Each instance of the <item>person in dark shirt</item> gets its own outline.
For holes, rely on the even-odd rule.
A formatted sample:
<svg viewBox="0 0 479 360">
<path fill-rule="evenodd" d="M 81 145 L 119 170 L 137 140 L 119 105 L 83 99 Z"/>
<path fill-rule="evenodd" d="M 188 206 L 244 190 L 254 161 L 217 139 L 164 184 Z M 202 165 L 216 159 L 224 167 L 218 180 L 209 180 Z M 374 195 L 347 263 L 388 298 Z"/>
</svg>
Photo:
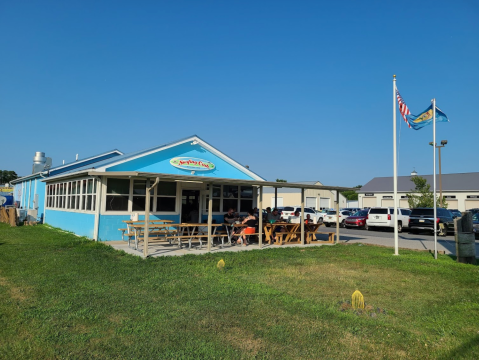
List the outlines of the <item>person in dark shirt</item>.
<svg viewBox="0 0 479 360">
<path fill-rule="evenodd" d="M 231 207 L 226 214 L 224 216 L 224 223 L 229 224 L 235 223 L 234 222 L 238 219 L 235 216 L 233 207 L 232 209 Z"/>
</svg>

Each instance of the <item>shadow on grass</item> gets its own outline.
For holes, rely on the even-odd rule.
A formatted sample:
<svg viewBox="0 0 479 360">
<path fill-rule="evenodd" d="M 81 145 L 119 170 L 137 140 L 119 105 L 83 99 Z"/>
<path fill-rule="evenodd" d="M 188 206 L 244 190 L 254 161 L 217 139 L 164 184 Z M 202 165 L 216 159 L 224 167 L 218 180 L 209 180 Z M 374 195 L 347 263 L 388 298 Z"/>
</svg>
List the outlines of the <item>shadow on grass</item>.
<svg viewBox="0 0 479 360">
<path fill-rule="evenodd" d="M 479 335 L 476 336 L 442 356 L 437 358 L 439 360 L 460 359 L 465 358 L 476 358 L 479 350 Z"/>
</svg>

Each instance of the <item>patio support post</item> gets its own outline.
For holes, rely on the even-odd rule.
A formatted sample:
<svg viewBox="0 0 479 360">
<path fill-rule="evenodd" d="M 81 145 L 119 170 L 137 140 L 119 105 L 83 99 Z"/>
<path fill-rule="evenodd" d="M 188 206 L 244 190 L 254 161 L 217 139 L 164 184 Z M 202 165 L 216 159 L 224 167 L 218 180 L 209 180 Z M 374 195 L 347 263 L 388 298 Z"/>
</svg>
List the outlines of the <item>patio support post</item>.
<svg viewBox="0 0 479 360">
<path fill-rule="evenodd" d="M 259 247 L 261 250 L 262 246 L 263 228 L 263 209 L 262 211 L 263 205 L 263 186 L 260 186 L 259 199 L 259 213 L 258 211 L 259 219 Z"/>
<path fill-rule="evenodd" d="M 154 183 L 151 187 L 147 188 L 146 194 L 145 205 L 145 219 L 144 240 L 144 246 L 143 253 L 144 257 L 148 257 L 148 251 L 149 233 L 149 229 L 150 225 L 149 221 L 150 209 L 150 194 L 152 189 L 154 189 L 159 182 L 159 177 L 157 177 Z"/>
<path fill-rule="evenodd" d="M 275 187 L 275 195 L 274 208 L 277 208 L 277 187 Z"/>
<path fill-rule="evenodd" d="M 208 210 L 208 236 L 207 251 L 210 252 L 211 250 L 212 230 L 212 213 L 213 193 L 213 185 L 211 182 L 209 185 L 209 191 Z"/>
<path fill-rule="evenodd" d="M 336 190 L 336 213 L 337 217 L 336 226 L 336 243 L 339 243 L 339 190 Z"/>
<path fill-rule="evenodd" d="M 301 214 L 300 218 L 301 236 L 301 245 L 304 245 L 304 206 L 304 188 L 301 188 Z"/>
</svg>

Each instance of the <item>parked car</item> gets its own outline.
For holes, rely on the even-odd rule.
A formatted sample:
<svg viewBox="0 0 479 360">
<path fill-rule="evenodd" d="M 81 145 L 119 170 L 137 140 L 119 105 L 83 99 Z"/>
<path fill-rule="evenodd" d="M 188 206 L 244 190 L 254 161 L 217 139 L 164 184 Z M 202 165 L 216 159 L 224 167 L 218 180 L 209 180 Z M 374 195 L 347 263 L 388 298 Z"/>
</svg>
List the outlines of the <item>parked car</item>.
<svg viewBox="0 0 479 360">
<path fill-rule="evenodd" d="M 330 227 L 331 225 L 335 226 L 337 221 L 337 219 L 336 210 L 332 210 L 328 211 L 323 221 L 326 227 Z M 340 210 L 339 213 L 339 221 L 340 227 L 344 227 L 346 218 L 350 216 L 352 214 L 348 211 L 344 210 Z"/>
<path fill-rule="evenodd" d="M 345 228 L 355 227 L 359 228 L 368 229 L 368 226 L 366 222 L 369 210 L 360 210 L 345 219 L 345 223 L 344 224 Z"/>
<path fill-rule="evenodd" d="M 462 213 L 457 209 L 448 209 L 453 215 L 455 218 L 459 218 L 462 217 Z"/>
<path fill-rule="evenodd" d="M 324 209 L 317 211 L 318 213 L 319 218 L 321 218 L 318 220 L 323 221 L 324 218 L 329 210 L 325 209 Z"/>
<path fill-rule="evenodd" d="M 295 211 L 298 211 L 301 217 L 301 206 L 285 206 L 282 212 L 282 216 L 284 220 L 288 220 L 289 216 L 294 216 Z M 304 215 L 305 219 L 308 213 L 315 223 L 322 222 L 319 220 L 320 216 L 316 214 L 316 212 L 314 209 L 307 207 L 304 208 L 305 216 Z"/>
<path fill-rule="evenodd" d="M 475 208 L 471 209 L 465 210 L 471 212 L 473 215 L 477 213 L 479 213 L 479 208 Z"/>
<path fill-rule="evenodd" d="M 438 224 L 443 224 L 444 228 L 444 234 L 447 234 L 449 232 L 454 232 L 454 219 L 452 214 L 449 210 L 442 208 L 437 208 L 436 219 L 434 219 L 434 208 L 416 208 L 412 210 L 409 219 L 409 229 L 411 233 L 416 233 L 421 230 L 428 230 L 434 233 L 434 229 L 439 230 L 441 226 Z"/>
<path fill-rule="evenodd" d="M 394 228 L 394 208 L 378 207 L 369 209 L 368 217 L 366 221 L 369 231 L 379 227 L 385 227 Z M 398 216 L 397 220 L 398 228 L 398 232 L 402 232 L 403 227 L 408 227 L 409 221 L 410 210 L 403 208 L 398 208 Z"/>
<path fill-rule="evenodd" d="M 475 213 L 477 214 L 474 214 L 472 219 L 473 221 L 473 231 L 475 235 L 475 239 L 479 239 L 479 213 Z"/>
<path fill-rule="evenodd" d="M 355 214 L 357 212 L 361 210 L 362 209 L 356 208 L 343 208 L 342 210 L 350 211 L 351 214 Z"/>
<path fill-rule="evenodd" d="M 322 222 L 323 218 L 323 214 L 322 212 L 315 209 L 315 212 L 319 222 Z"/>
</svg>

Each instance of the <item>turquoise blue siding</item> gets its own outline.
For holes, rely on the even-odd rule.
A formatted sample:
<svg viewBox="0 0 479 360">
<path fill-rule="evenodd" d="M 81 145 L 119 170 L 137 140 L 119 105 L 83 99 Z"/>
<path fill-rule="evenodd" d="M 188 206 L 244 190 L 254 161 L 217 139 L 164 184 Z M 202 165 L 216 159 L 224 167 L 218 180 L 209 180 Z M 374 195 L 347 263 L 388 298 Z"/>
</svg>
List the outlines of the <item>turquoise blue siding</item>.
<svg viewBox="0 0 479 360">
<path fill-rule="evenodd" d="M 19 201 L 21 207 L 22 199 L 22 194 L 23 196 L 22 189 L 22 183 L 18 183 L 14 185 L 14 192 L 13 194 L 14 198 L 14 202 Z"/>
<path fill-rule="evenodd" d="M 130 214 L 125 215 L 100 215 L 100 225 L 98 237 L 98 240 L 103 241 L 110 241 L 121 240 L 121 233 L 118 229 L 122 228 L 126 228 L 126 224 L 122 221 L 130 220 Z M 151 215 L 149 220 L 161 219 L 172 220 L 177 224 L 180 220 L 179 215 Z M 144 220 L 144 215 L 139 216 L 139 220 Z"/>
<path fill-rule="evenodd" d="M 213 215 L 212 218 L 214 220 L 216 220 L 216 223 L 223 223 L 224 221 L 224 215 Z M 202 218 L 201 222 L 207 222 L 208 218 L 208 215 L 206 214 L 202 214 Z"/>
<path fill-rule="evenodd" d="M 39 177 L 35 178 L 29 179 L 15 185 L 14 196 L 14 201 L 20 201 L 21 208 L 26 209 L 34 209 L 35 194 L 38 194 L 38 213 L 37 220 L 40 221 L 43 219 L 45 207 L 45 192 L 46 184 L 42 182 L 42 178 Z M 22 183 L 23 185 L 23 192 L 22 189 Z"/>
<path fill-rule="evenodd" d="M 215 169 L 206 171 L 196 171 L 195 176 L 203 176 L 225 178 L 238 179 L 253 180 L 254 178 L 244 173 L 235 167 L 229 164 L 217 156 L 211 153 L 199 145 L 190 145 L 190 143 L 186 143 L 148 155 L 108 168 L 107 171 L 132 171 L 186 175 L 191 175 L 191 171 L 176 168 L 169 163 L 171 159 L 177 157 L 188 157 L 204 159 L 215 164 Z"/>
<path fill-rule="evenodd" d="M 64 230 L 70 231 L 78 235 L 83 236 L 90 238 L 93 238 L 94 230 L 94 226 L 95 214 L 78 213 L 48 209 L 46 211 L 46 223 L 52 226 L 60 228 Z"/>
<path fill-rule="evenodd" d="M 38 219 L 39 221 L 43 219 L 44 215 L 45 207 L 45 192 L 46 186 L 45 182 L 40 181 L 40 179 L 36 179 L 36 192 L 38 195 Z"/>
</svg>

